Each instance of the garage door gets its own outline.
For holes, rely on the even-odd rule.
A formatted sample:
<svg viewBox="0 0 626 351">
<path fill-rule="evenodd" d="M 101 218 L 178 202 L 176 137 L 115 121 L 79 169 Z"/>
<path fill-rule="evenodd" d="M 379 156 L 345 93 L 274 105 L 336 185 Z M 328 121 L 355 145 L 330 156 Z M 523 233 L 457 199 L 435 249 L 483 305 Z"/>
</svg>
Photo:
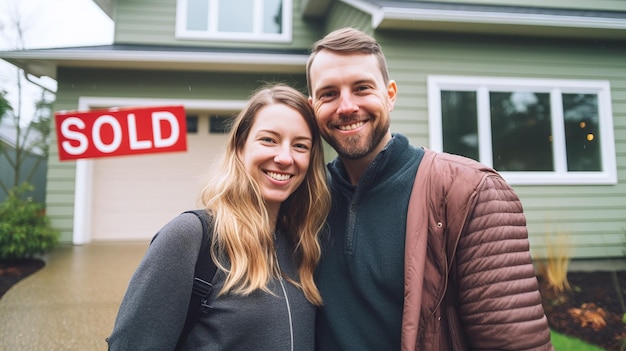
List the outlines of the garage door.
<svg viewBox="0 0 626 351">
<path fill-rule="evenodd" d="M 188 152 L 141 155 L 99 159 L 94 161 L 93 174 L 93 189 L 91 229 L 91 240 L 95 242 L 114 241 L 148 241 L 164 224 L 183 211 L 196 208 L 198 197 L 213 163 L 224 151 L 227 135 L 210 133 L 208 116 L 198 118 L 197 133 L 187 133 Z"/>
</svg>

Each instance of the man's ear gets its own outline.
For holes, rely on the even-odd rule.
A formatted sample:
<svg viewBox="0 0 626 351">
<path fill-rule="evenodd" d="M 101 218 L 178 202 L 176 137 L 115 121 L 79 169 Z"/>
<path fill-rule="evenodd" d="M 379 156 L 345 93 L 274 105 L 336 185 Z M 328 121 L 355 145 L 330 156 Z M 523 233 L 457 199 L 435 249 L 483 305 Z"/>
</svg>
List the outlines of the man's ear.
<svg viewBox="0 0 626 351">
<path fill-rule="evenodd" d="M 392 111 L 394 107 L 397 96 L 397 84 L 394 80 L 390 80 L 387 86 L 387 95 L 389 103 L 388 105 L 389 109 L 389 111 Z"/>
</svg>

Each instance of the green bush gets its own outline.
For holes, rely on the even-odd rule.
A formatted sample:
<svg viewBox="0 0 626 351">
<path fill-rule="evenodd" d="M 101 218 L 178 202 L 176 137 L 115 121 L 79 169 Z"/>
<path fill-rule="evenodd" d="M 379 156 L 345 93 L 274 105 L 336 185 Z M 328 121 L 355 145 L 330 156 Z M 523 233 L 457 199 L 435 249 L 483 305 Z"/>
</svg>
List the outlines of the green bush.
<svg viewBox="0 0 626 351">
<path fill-rule="evenodd" d="M 49 219 L 45 213 L 44 205 L 39 203 L 33 202 L 26 194 L 34 189 L 30 184 L 25 183 L 10 190 L 8 196 L 4 202 L 0 204 L 0 259 L 11 259 L 30 258 L 38 254 L 42 254 L 48 252 L 57 245 L 60 232 L 51 227 Z"/>
</svg>

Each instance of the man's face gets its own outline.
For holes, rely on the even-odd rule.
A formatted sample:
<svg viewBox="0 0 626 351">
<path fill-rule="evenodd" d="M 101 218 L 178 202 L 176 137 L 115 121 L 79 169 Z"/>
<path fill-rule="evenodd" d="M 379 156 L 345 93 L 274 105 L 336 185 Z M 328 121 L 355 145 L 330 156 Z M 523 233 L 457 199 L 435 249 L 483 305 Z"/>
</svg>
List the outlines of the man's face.
<svg viewBox="0 0 626 351">
<path fill-rule="evenodd" d="M 382 150 L 391 137 L 389 129 L 390 123 L 389 113 L 393 108 L 397 91 L 396 83 L 392 81 L 385 85 L 376 56 L 359 53 L 338 53 L 323 49 L 317 55 L 312 63 L 309 76 L 311 89 L 309 100 L 314 110 L 321 133 L 325 140 L 336 150 L 340 157 L 352 160 L 357 160 L 368 156 L 372 158 Z"/>
</svg>

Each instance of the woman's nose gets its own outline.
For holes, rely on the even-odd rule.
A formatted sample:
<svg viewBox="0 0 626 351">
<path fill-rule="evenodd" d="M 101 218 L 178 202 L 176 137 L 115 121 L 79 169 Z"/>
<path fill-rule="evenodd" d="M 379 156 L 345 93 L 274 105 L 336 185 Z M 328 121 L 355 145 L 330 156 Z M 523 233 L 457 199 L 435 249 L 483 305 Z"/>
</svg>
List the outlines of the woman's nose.
<svg viewBox="0 0 626 351">
<path fill-rule="evenodd" d="M 294 160 L 291 152 L 291 148 L 288 146 L 283 146 L 279 147 L 278 152 L 275 156 L 274 161 L 275 162 L 280 164 L 286 166 L 290 165 L 294 163 Z"/>
</svg>

